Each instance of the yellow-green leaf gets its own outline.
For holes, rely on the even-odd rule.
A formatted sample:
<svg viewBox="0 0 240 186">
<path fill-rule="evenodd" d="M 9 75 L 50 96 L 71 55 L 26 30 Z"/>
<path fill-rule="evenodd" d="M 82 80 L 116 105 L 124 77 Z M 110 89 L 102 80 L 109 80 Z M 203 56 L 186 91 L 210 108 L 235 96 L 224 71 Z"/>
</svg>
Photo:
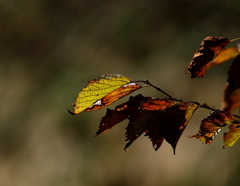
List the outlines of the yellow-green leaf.
<svg viewBox="0 0 240 186">
<path fill-rule="evenodd" d="M 210 68 L 217 65 L 221 64 L 229 60 L 235 58 L 238 54 L 239 56 L 239 52 L 238 48 L 234 47 L 229 47 L 227 48 L 222 50 L 220 53 L 211 64 L 210 62 L 208 68 Z"/>
<path fill-rule="evenodd" d="M 73 114 L 77 114 L 83 111 L 90 111 L 94 110 L 99 109 L 108 105 L 129 94 L 134 91 L 142 87 L 142 86 L 132 82 L 131 81 L 130 79 L 121 75 L 115 74 L 106 74 L 101 76 L 96 79 L 89 81 L 85 88 L 83 88 L 76 99 L 76 101 L 74 105 L 73 103 L 74 109 L 75 110 L 71 113 Z"/>
<path fill-rule="evenodd" d="M 223 139 L 224 137 L 224 144 L 223 148 L 229 147 L 233 146 L 240 137 L 240 121 L 236 121 L 236 122 L 230 125 L 229 127 L 230 131 L 225 133 L 224 134 Z"/>
</svg>

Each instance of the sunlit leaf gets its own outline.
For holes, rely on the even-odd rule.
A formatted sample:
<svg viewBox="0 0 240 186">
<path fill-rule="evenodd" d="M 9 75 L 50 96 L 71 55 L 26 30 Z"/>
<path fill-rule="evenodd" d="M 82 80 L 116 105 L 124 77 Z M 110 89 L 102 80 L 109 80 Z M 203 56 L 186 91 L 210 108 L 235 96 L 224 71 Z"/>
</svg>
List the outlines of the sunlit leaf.
<svg viewBox="0 0 240 186">
<path fill-rule="evenodd" d="M 205 118 L 201 121 L 200 129 L 198 133 L 190 137 L 191 138 L 196 138 L 206 144 L 210 144 L 216 136 L 221 130 L 223 128 L 227 125 L 229 125 L 233 122 L 235 121 L 235 117 L 232 115 L 225 112 L 219 111 L 213 111 Z"/>
<path fill-rule="evenodd" d="M 239 51 L 237 47 L 230 47 L 223 49 L 215 59 L 208 67 L 209 68 L 223 63 L 229 60 L 235 58 L 238 54 L 239 56 Z"/>
<path fill-rule="evenodd" d="M 90 111 L 94 110 L 99 109 L 108 105 L 129 94 L 138 89 L 142 87 L 141 86 L 135 83 L 131 82 L 131 80 L 123 76 L 114 74 L 108 74 L 98 77 L 98 78 L 91 81 L 87 84 L 85 88 L 83 88 L 76 99 L 76 101 L 74 105 L 74 110 L 71 114 L 77 114 L 83 111 Z"/>
<path fill-rule="evenodd" d="M 224 134 L 223 139 L 224 137 L 224 144 L 223 148 L 229 147 L 233 146 L 240 137 L 240 121 L 236 121 L 238 120 L 234 121 L 234 123 L 229 126 L 230 131 L 225 133 Z"/>
<path fill-rule="evenodd" d="M 227 44 L 231 41 L 224 37 L 206 37 L 202 42 L 200 46 L 200 49 L 194 54 L 193 58 L 190 63 L 188 67 L 188 70 L 190 74 L 191 78 L 199 77 L 203 77 L 207 68 L 208 68 L 209 63 L 217 57 L 217 56 L 225 46 Z"/>
</svg>

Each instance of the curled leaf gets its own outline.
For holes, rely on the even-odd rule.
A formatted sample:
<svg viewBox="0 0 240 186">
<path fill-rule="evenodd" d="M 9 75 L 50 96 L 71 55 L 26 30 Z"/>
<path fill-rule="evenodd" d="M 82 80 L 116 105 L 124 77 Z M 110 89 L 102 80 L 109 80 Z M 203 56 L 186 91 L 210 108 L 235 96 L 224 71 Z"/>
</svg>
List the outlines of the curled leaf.
<svg viewBox="0 0 240 186">
<path fill-rule="evenodd" d="M 125 96 L 142 87 L 138 84 L 131 82 L 131 80 L 130 79 L 120 75 L 116 74 L 106 74 L 101 76 L 96 79 L 89 81 L 85 88 L 83 88 L 76 99 L 76 101 L 74 105 L 73 103 L 74 109 L 75 110 L 71 113 L 73 114 L 77 114 L 83 111 L 89 111 L 96 110 L 111 104 L 112 103 Z"/>
<path fill-rule="evenodd" d="M 200 49 L 194 54 L 193 58 L 190 63 L 187 69 L 189 71 L 191 78 L 199 77 L 203 77 L 207 68 L 208 68 L 209 63 L 216 58 L 221 51 L 225 46 L 227 44 L 231 41 L 230 40 L 224 37 L 206 37 L 202 42 L 200 46 Z"/>
<path fill-rule="evenodd" d="M 201 121 L 201 123 L 200 128 L 198 133 L 190 137 L 191 138 L 196 138 L 206 144 L 210 144 L 216 136 L 221 130 L 221 129 L 235 121 L 235 117 L 232 115 L 225 112 L 219 111 L 213 111 L 205 118 Z"/>
</svg>

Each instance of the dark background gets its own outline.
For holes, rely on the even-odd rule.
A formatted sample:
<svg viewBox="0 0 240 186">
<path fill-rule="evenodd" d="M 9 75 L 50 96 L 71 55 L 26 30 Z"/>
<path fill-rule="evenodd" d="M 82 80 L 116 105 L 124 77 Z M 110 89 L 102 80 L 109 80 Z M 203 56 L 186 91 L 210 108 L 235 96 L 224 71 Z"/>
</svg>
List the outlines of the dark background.
<svg viewBox="0 0 240 186">
<path fill-rule="evenodd" d="M 105 113 L 106 109 L 90 112 L 85 112 L 73 117 L 67 113 L 78 94 L 88 81 L 106 73 L 116 73 L 121 74 L 133 80 L 141 80 L 148 79 L 174 97 L 188 101 L 197 101 L 201 103 L 206 103 L 215 108 L 219 108 L 223 88 L 226 80 L 229 63 L 218 66 L 208 71 L 204 79 L 191 79 L 186 72 L 186 68 L 202 40 L 207 36 L 221 36 L 232 39 L 240 36 L 240 0 L 227 1 L 207 0 L 195 1 L 185 0 L 181 1 L 165 0 L 129 0 L 125 1 L 109 0 L 24 0 L 0 0 L 0 103 L 1 107 L 0 118 L 0 179 L 1 185 L 8 186 L 67 186 L 123 186 L 176 185 L 180 186 L 205 185 L 239 185 L 240 163 L 239 159 L 240 151 L 240 144 L 236 143 L 232 148 L 222 149 L 222 131 L 211 145 L 204 145 L 196 139 L 189 139 L 188 136 L 197 133 L 201 119 L 207 116 L 208 110 L 198 109 L 189 123 L 178 144 L 176 155 L 173 155 L 170 145 L 165 142 L 156 153 L 152 148 L 150 140 L 145 137 L 140 137 L 126 152 L 122 149 L 125 145 L 125 128 L 128 122 L 124 122 L 98 137 L 94 136 L 101 118 Z M 133 95 L 141 93 L 146 96 L 165 97 L 161 93 L 151 88 L 146 88 L 133 93 Z M 118 104 L 129 99 L 124 97 Z"/>
</svg>

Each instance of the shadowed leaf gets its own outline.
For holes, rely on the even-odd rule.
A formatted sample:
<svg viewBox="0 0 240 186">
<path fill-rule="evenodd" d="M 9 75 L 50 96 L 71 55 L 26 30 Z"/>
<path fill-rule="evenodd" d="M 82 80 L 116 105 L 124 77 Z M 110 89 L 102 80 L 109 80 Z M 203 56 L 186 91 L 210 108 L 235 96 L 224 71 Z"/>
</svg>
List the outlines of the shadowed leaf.
<svg viewBox="0 0 240 186">
<path fill-rule="evenodd" d="M 201 121 L 200 129 L 198 133 L 190 137 L 191 138 L 196 138 L 206 144 L 210 144 L 216 136 L 221 130 L 221 129 L 235 121 L 235 117 L 232 115 L 225 112 L 219 111 L 213 111 L 205 118 Z"/>
<path fill-rule="evenodd" d="M 216 58 L 217 56 L 225 46 L 227 44 L 231 41 L 224 37 L 206 37 L 202 42 L 200 46 L 200 49 L 194 54 L 193 58 L 190 63 L 187 69 L 189 71 L 191 78 L 199 77 L 203 77 L 207 68 L 208 68 L 209 62 L 210 62 Z"/>
<path fill-rule="evenodd" d="M 145 97 L 140 94 L 134 97 L 130 97 L 130 100 L 120 105 L 119 105 L 113 110 L 108 109 L 106 114 L 102 119 L 100 123 L 99 129 L 96 133 L 96 135 L 102 134 L 103 133 L 107 131 L 117 124 L 124 120 L 125 119 L 132 113 L 136 111 L 140 105 L 142 101 L 146 99 Z"/>
<path fill-rule="evenodd" d="M 228 77 L 227 81 L 229 84 L 229 86 L 228 86 L 224 96 L 226 98 L 235 90 L 239 88 L 240 88 L 240 55 L 238 55 L 233 61 L 228 73 Z"/>
<path fill-rule="evenodd" d="M 131 115 L 129 119 L 130 120 L 128 125 L 126 129 L 127 130 L 126 135 L 126 141 L 128 141 L 124 149 L 128 148 L 140 135 L 148 129 L 150 125 L 154 125 L 159 122 L 159 117 L 163 111 L 157 111 L 139 110 L 139 111 Z"/>
<path fill-rule="evenodd" d="M 138 89 L 142 87 L 141 86 L 135 83 L 131 82 L 131 80 L 123 76 L 116 74 L 108 74 L 98 77 L 98 78 L 91 81 L 87 84 L 85 88 L 83 88 L 76 99 L 76 101 L 74 105 L 74 110 L 71 114 L 77 114 L 83 111 L 90 111 L 94 110 L 99 109 L 108 105 L 129 94 Z"/>
<path fill-rule="evenodd" d="M 223 96 L 221 103 L 221 110 L 225 112 L 231 113 L 237 109 L 239 106 L 240 108 L 240 88 L 234 90 L 233 93 L 232 90 L 233 89 L 229 89 L 229 84 L 227 81 L 224 89 Z M 229 94 L 230 91 L 231 93 Z"/>
<path fill-rule="evenodd" d="M 174 105 L 173 106 L 166 109 L 162 116 L 163 121 L 161 120 L 162 125 L 161 126 L 160 130 L 164 131 L 163 132 L 163 136 L 169 144 L 173 147 L 174 153 L 175 155 L 175 150 L 178 142 L 180 138 L 190 119 L 197 108 L 198 108 L 199 104 L 191 102 L 181 102 L 181 103 Z M 174 113 L 174 117 L 173 115 Z"/>
<path fill-rule="evenodd" d="M 127 128 L 126 137 L 127 137 L 126 141 L 130 141 L 126 144 L 125 149 L 128 147 L 144 132 L 146 133 L 145 135 L 151 139 L 154 149 L 158 150 L 165 138 L 168 143 L 170 143 L 173 148 L 175 155 L 175 149 L 179 139 L 187 124 L 192 115 L 198 106 L 198 103 L 188 102 L 181 102 L 171 99 L 151 99 L 153 100 L 148 99 L 147 101 L 143 103 L 139 111 L 130 116 L 130 120 L 129 124 Z"/>
<path fill-rule="evenodd" d="M 129 141 L 126 145 L 124 149 L 128 148 L 143 132 L 148 131 L 150 125 L 155 125 L 155 123 L 160 123 L 159 119 L 161 119 L 161 115 L 167 107 L 169 107 L 179 102 L 171 99 L 157 99 L 149 97 L 147 97 L 147 98 L 141 105 L 137 111 L 130 115 L 129 120 L 130 120 L 128 125 L 126 129 L 127 130 L 126 135 L 126 141 Z"/>
</svg>

